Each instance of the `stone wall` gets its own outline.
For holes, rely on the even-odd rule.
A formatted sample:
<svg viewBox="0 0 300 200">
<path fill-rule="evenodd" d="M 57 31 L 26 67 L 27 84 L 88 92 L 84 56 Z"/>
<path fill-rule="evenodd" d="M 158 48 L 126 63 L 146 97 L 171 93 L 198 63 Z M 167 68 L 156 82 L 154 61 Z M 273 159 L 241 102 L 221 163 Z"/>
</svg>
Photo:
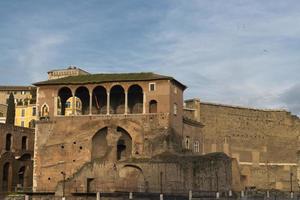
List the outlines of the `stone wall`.
<svg viewBox="0 0 300 200">
<path fill-rule="evenodd" d="M 200 103 L 200 117 L 201 121 L 204 125 L 203 132 L 205 139 L 204 153 L 217 152 L 223 152 L 232 157 L 237 159 L 238 163 L 240 164 L 243 181 L 245 186 L 254 186 L 260 188 L 274 188 L 278 189 L 289 190 L 290 182 L 290 172 L 294 174 L 293 180 L 295 189 L 297 188 L 296 180 L 297 156 L 297 151 L 299 146 L 300 136 L 300 124 L 299 118 L 286 111 L 278 110 L 267 110 L 246 108 L 206 103 Z"/>
</svg>

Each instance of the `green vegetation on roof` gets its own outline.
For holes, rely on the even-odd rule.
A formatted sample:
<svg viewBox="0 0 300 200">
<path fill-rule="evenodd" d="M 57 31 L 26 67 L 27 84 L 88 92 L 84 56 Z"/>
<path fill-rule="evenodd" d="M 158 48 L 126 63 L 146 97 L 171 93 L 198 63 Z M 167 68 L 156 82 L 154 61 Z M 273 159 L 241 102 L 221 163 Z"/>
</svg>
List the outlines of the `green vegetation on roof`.
<svg viewBox="0 0 300 200">
<path fill-rule="evenodd" d="M 185 86 L 171 77 L 157 74 L 149 72 L 145 72 L 141 73 L 125 73 L 103 74 L 91 74 L 75 76 L 70 76 L 58 79 L 54 79 L 35 83 L 33 84 L 37 86 L 46 85 L 52 85 L 71 84 L 85 84 L 110 82 L 127 81 L 140 81 L 161 80 L 173 80 L 175 81 L 183 87 L 185 88 Z"/>
</svg>

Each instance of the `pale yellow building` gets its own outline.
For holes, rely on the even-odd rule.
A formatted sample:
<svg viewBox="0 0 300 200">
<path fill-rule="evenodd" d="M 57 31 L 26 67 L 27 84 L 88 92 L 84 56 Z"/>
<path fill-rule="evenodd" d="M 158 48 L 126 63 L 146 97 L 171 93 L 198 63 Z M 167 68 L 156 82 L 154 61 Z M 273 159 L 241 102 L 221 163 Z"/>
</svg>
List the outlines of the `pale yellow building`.
<svg viewBox="0 0 300 200">
<path fill-rule="evenodd" d="M 31 104 L 27 105 L 22 105 L 16 106 L 15 113 L 15 125 L 18 126 L 32 128 L 36 127 L 35 126 L 35 122 L 37 118 L 37 114 L 36 105 L 34 104 Z"/>
</svg>

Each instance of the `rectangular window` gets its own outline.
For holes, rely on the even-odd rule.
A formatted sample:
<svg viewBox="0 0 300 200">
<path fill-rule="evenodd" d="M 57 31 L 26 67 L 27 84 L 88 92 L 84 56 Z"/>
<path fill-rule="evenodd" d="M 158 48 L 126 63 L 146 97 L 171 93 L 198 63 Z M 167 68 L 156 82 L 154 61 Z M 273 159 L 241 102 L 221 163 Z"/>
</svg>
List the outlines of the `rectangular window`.
<svg viewBox="0 0 300 200">
<path fill-rule="evenodd" d="M 199 142 L 197 141 L 195 141 L 194 146 L 194 151 L 195 153 L 199 153 Z"/>
<path fill-rule="evenodd" d="M 24 121 L 21 121 L 21 127 L 24 127 Z"/>
<path fill-rule="evenodd" d="M 174 94 L 177 94 L 177 88 L 178 87 L 174 86 Z"/>
<path fill-rule="evenodd" d="M 173 113 L 174 111 L 174 115 L 177 115 L 177 104 L 175 102 L 173 110 L 174 109 Z"/>
<path fill-rule="evenodd" d="M 22 117 L 26 116 L 25 115 L 25 109 L 22 109 L 21 114 Z"/>
<path fill-rule="evenodd" d="M 36 116 L 36 107 L 33 107 L 32 112 L 32 116 Z"/>
<path fill-rule="evenodd" d="M 156 84 L 154 83 L 149 83 L 149 91 L 155 91 L 156 89 Z"/>
</svg>

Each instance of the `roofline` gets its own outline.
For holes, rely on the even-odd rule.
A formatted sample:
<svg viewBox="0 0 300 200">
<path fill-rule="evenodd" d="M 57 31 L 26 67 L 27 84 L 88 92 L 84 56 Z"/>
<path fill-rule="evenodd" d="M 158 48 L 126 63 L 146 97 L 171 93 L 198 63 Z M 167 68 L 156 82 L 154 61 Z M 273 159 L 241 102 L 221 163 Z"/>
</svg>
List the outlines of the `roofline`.
<svg viewBox="0 0 300 200">
<path fill-rule="evenodd" d="M 230 107 L 230 108 L 243 109 L 254 110 L 258 111 L 273 112 L 284 112 L 291 113 L 287 110 L 283 109 L 271 109 L 257 108 L 253 107 L 241 106 L 235 105 L 223 104 L 211 102 L 200 102 L 200 104 L 210 105 L 215 106 Z"/>
<path fill-rule="evenodd" d="M 166 77 L 155 78 L 142 80 L 140 79 L 125 80 L 121 80 L 115 81 L 117 80 L 95 81 L 88 81 L 83 84 L 93 84 L 102 83 L 119 82 L 128 82 L 141 81 L 145 81 L 162 80 L 168 80 L 173 81 L 178 85 L 184 90 L 188 87 L 187 86 L 183 84 L 174 78 L 169 76 L 161 75 Z M 47 83 L 47 81 L 43 81 L 39 82 L 33 83 L 34 86 L 54 85 L 81 85 L 84 83 L 77 83 L 71 82 L 66 84 L 58 83 Z M 153 73 L 151 72 L 141 72 L 144 73 Z M 121 74 L 127 74 L 127 73 L 118 73 Z M 89 75 L 96 75 L 94 74 L 86 74 Z M 86 76 L 84 75 L 78 75 L 81 76 Z M 67 77 L 64 77 L 60 79 L 66 78 Z M 55 80 L 59 80 L 59 79 L 55 79 Z M 109 74 L 111 73 L 106 73 Z M 116 74 L 118 74 L 117 72 Z"/>
<path fill-rule="evenodd" d="M 15 86 L 9 85 L 0 85 L 0 91 L 15 90 L 21 90 L 19 89 L 26 90 L 31 90 L 35 88 L 37 88 L 33 85 L 27 86 L 19 86 L 13 85 Z"/>
<path fill-rule="evenodd" d="M 69 68 L 65 68 L 63 69 L 54 69 L 47 72 L 48 75 L 50 72 L 58 71 L 69 70 L 71 70 Z M 77 69 L 84 72 L 88 74 L 91 74 L 89 72 L 84 70 L 79 67 L 75 66 L 73 67 L 76 67 L 75 70 Z M 72 70 L 74 70 L 73 68 Z"/>
</svg>

